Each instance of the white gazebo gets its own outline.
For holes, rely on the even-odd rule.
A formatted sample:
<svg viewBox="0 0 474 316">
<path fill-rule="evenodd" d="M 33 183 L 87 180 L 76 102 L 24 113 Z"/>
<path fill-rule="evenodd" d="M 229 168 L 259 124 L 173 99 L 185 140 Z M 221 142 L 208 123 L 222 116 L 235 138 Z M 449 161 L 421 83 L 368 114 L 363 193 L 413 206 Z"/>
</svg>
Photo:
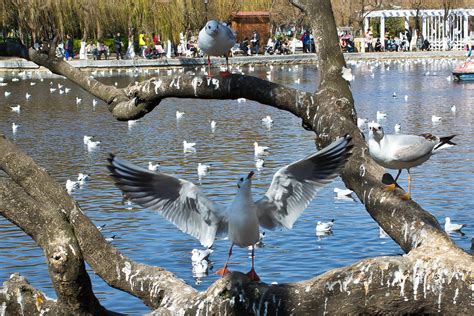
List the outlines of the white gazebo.
<svg viewBox="0 0 474 316">
<path fill-rule="evenodd" d="M 430 42 L 432 50 L 462 50 L 465 44 L 469 41 L 470 33 L 468 20 L 469 16 L 474 16 L 474 9 L 453 9 L 449 11 L 445 20 L 445 11 L 441 9 L 434 10 L 418 10 L 418 17 L 422 17 L 422 28 L 421 32 L 423 39 L 427 39 Z M 380 41 L 384 46 L 385 30 L 385 18 L 404 18 L 405 22 L 405 28 L 409 29 L 409 17 L 417 17 L 417 10 L 381 10 L 369 12 L 364 20 L 364 32 L 369 31 L 369 18 L 380 18 Z"/>
</svg>

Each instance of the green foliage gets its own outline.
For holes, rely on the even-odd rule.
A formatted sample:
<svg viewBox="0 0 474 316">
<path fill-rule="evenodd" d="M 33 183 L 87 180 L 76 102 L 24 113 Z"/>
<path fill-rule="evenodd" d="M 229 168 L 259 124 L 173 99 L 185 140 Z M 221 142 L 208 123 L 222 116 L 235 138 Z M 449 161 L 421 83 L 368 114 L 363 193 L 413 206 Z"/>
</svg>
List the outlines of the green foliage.
<svg viewBox="0 0 474 316">
<path fill-rule="evenodd" d="M 400 18 L 390 17 L 385 19 L 385 32 L 387 37 L 390 36 L 398 37 L 401 31 L 403 33 L 405 30 L 404 18 Z"/>
</svg>

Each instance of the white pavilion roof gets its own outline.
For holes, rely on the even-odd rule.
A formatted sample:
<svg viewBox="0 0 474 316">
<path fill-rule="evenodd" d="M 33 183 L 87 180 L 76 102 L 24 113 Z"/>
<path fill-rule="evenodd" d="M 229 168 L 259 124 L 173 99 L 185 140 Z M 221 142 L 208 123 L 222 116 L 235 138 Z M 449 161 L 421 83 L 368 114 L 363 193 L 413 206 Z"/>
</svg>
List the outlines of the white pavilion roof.
<svg viewBox="0 0 474 316">
<path fill-rule="evenodd" d="M 369 13 L 366 17 L 370 18 L 375 17 L 416 17 L 417 10 L 379 10 L 377 11 L 373 11 Z M 419 10 L 418 12 L 418 16 L 434 17 L 439 16 L 444 16 L 445 12 L 443 9 L 431 9 L 433 10 L 427 9 L 429 10 Z M 466 16 L 474 16 L 474 9 L 453 9 L 449 11 L 451 15 Z"/>
</svg>

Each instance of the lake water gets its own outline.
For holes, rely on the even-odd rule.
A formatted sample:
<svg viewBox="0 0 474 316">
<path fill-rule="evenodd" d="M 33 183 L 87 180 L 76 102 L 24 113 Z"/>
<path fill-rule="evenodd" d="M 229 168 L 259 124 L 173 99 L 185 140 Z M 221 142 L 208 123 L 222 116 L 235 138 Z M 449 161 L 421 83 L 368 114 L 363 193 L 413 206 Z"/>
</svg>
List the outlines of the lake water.
<svg viewBox="0 0 474 316">
<path fill-rule="evenodd" d="M 204 290 L 219 277 L 213 273 L 224 264 L 230 244 L 228 240 L 217 240 L 210 258 L 213 267 L 207 276 L 197 279 L 193 277 L 189 251 L 201 246 L 195 239 L 181 232 L 155 212 L 133 206 L 132 210 L 122 205 L 120 192 L 113 184 L 106 169 L 106 158 L 110 152 L 145 167 L 149 161 L 160 162 L 162 171 L 197 183 L 212 200 L 225 204 L 232 200 L 237 180 L 255 168 L 253 141 L 271 148 L 264 168 L 255 175 L 253 196 L 260 196 L 265 192 L 274 172 L 284 165 L 314 152 L 314 134 L 301 128 L 301 120 L 287 113 L 250 101 L 239 103 L 234 100 L 195 100 L 169 99 L 133 126 L 114 120 L 102 101 L 92 107 L 93 97 L 65 79 L 47 76 L 41 83 L 37 73 L 12 83 L 12 78 L 21 78 L 21 73 L 3 75 L 7 86 L 0 88 L 0 131 L 31 156 L 61 184 L 76 177 L 79 172 L 90 173 L 91 181 L 72 194 L 86 214 L 98 225 L 107 224 L 102 233 L 107 237 L 118 235 L 112 244 L 135 261 L 166 268 L 199 290 Z M 401 123 L 403 133 L 418 134 L 428 132 L 442 136 L 456 134 L 458 146 L 445 150 L 420 167 L 413 169 L 413 198 L 442 222 L 447 215 L 455 222 L 470 224 L 474 222 L 474 203 L 469 192 L 474 191 L 473 173 L 474 169 L 474 84 L 447 81 L 454 63 L 448 61 L 432 61 L 425 63 L 412 61 L 374 64 L 360 63 L 352 64 L 355 80 L 352 87 L 359 116 L 375 121 L 376 110 L 385 110 L 389 117 L 382 122 L 387 132 L 392 133 L 394 124 Z M 256 251 L 256 270 L 264 282 L 293 282 L 310 278 L 333 268 L 345 266 L 368 257 L 384 255 L 403 255 L 402 250 L 390 239 L 379 239 L 379 228 L 358 200 L 335 200 L 334 187 L 344 188 L 342 181 L 338 179 L 322 190 L 296 223 L 292 231 L 266 231 L 264 246 Z M 20 272 L 36 287 L 55 297 L 42 252 L 30 238 L 4 218 L 0 218 L 0 281 L 6 280 L 12 272 Z M 103 305 L 115 311 L 131 314 L 142 314 L 150 310 L 137 299 L 110 287 L 94 274 L 90 273 L 95 291 Z M 316 66 L 300 66 L 296 68 L 274 66 L 271 81 L 308 91 L 315 90 L 318 78 Z M 153 74 L 123 72 L 115 73 L 97 74 L 99 81 L 124 87 L 133 81 L 145 79 Z M 250 269 L 249 250 L 235 248 L 229 269 L 245 272 Z M 315 222 L 336 219 L 333 234 L 328 236 L 316 236 Z M 460 248 L 469 249 L 474 228 L 470 225 L 464 229 L 465 235 L 451 235 Z M 96 150 L 89 152 L 83 143 L 83 135 L 95 135 L 103 144 Z M 199 182 L 196 170 L 199 161 L 212 164 L 211 172 Z M 183 154 L 182 140 L 197 142 L 195 154 Z M 49 89 L 60 84 L 72 89 L 68 94 L 50 93 Z M 256 67 L 252 74 L 265 79 L 267 67 Z M 260 119 L 269 114 L 274 120 L 273 127 L 267 128 Z M 21 103 L 21 114 L 13 113 L 8 106 Z M 442 116 L 442 122 L 432 124 L 431 115 Z M 186 112 L 178 123 L 175 116 L 177 110 Z M 214 134 L 210 128 L 210 119 L 218 122 Z M 13 122 L 21 125 L 13 136 L 11 126 Z M 406 188 L 406 172 L 402 173 L 400 184 Z M 26 91 L 32 95 L 29 101 L 25 99 Z M 457 111 L 451 112 L 451 105 L 456 105 Z M 5 98 L 4 91 L 13 93 Z M 76 97 L 83 99 L 77 106 Z M 166 71 L 161 71 L 160 76 L 167 75 Z"/>
</svg>

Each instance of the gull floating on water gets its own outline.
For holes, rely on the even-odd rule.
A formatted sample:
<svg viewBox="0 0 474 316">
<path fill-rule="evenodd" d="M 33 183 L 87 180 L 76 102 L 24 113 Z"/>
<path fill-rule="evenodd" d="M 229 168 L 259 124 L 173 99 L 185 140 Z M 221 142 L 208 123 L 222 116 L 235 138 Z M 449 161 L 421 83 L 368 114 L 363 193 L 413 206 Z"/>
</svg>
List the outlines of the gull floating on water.
<svg viewBox="0 0 474 316">
<path fill-rule="evenodd" d="M 412 135 L 395 134 L 389 135 L 384 133 L 383 128 L 378 124 L 371 127 L 369 133 L 369 140 L 368 142 L 370 155 L 377 163 L 385 168 L 392 169 L 398 169 L 398 173 L 394 181 L 397 181 L 402 169 L 408 170 L 408 193 L 404 196 L 405 200 L 410 198 L 411 176 L 410 169 L 422 164 L 441 149 L 455 145 L 451 140 L 455 135 L 444 137 L 438 137 L 430 134 Z M 394 183 L 386 187 L 387 190 L 394 190 L 396 186 Z"/>
<path fill-rule="evenodd" d="M 7 96 L 11 95 L 11 92 L 7 91 L 4 92 L 5 97 L 9 97 Z"/>
<path fill-rule="evenodd" d="M 18 113 L 20 113 L 21 107 L 20 105 L 15 105 L 17 106 L 10 106 L 11 110 L 12 111 Z"/>
<path fill-rule="evenodd" d="M 451 107 L 451 112 L 455 113 L 456 111 L 456 107 L 457 106 L 453 105 Z"/>
<path fill-rule="evenodd" d="M 316 231 L 319 232 L 323 232 L 328 233 L 326 232 L 331 232 L 334 224 L 334 219 L 333 219 L 329 222 L 324 222 L 318 221 L 316 227 Z"/>
<path fill-rule="evenodd" d="M 452 231 L 460 232 L 462 228 L 466 226 L 465 224 L 456 224 L 451 222 L 450 217 L 446 217 L 445 219 L 445 223 L 444 228 L 446 232 L 454 232 Z"/>
<path fill-rule="evenodd" d="M 71 194 L 74 190 L 79 189 L 80 185 L 81 184 L 77 181 L 73 181 L 69 179 L 67 179 L 66 184 L 66 189 L 68 194 Z"/>
<path fill-rule="evenodd" d="M 442 119 L 442 117 L 434 115 L 432 115 L 431 120 L 433 122 L 440 122 Z"/>
<path fill-rule="evenodd" d="M 217 124 L 216 121 L 212 120 L 210 123 L 211 129 L 213 132 L 215 129 Z"/>
<path fill-rule="evenodd" d="M 58 89 L 54 88 L 50 88 L 50 93 L 52 93 L 56 91 Z"/>
<path fill-rule="evenodd" d="M 85 135 L 84 134 L 83 139 L 84 144 L 86 144 L 94 137 L 92 136 Z"/>
<path fill-rule="evenodd" d="M 239 103 L 245 103 L 247 101 L 246 98 L 238 98 L 237 101 Z"/>
<path fill-rule="evenodd" d="M 92 102 L 93 107 L 95 107 L 98 103 L 96 99 L 93 99 Z"/>
<path fill-rule="evenodd" d="M 254 142 L 254 148 L 255 156 L 263 155 L 267 153 L 266 151 L 270 148 L 267 146 L 259 146 L 257 142 Z"/>
<path fill-rule="evenodd" d="M 394 126 L 394 130 L 396 134 L 397 132 L 397 134 L 401 132 L 401 125 L 398 123 L 397 122 Z"/>
<path fill-rule="evenodd" d="M 19 127 L 21 126 L 13 122 L 12 125 L 12 132 L 13 134 L 17 132 L 18 127 Z"/>
<path fill-rule="evenodd" d="M 237 182 L 235 199 L 226 207 L 213 202 L 204 195 L 200 188 L 188 181 L 170 176 L 163 173 L 154 173 L 110 154 L 108 168 L 115 183 L 133 202 L 147 208 L 158 211 L 181 230 L 198 239 L 204 247 L 210 247 L 217 236 L 228 236 L 231 242 L 228 258 L 224 267 L 217 272 L 221 275 L 228 273 L 227 267 L 233 245 L 248 247 L 256 244 L 260 238 L 259 226 L 269 229 L 282 228 L 291 229 L 294 223 L 322 187 L 330 182 L 338 175 L 350 155 L 350 136 L 339 138 L 318 152 L 281 168 L 274 176 L 268 191 L 260 199 L 254 200 L 251 191 L 253 172 L 242 178 Z M 248 276 L 255 280 L 259 280 L 253 266 L 254 248 L 252 248 L 252 267 Z"/>
<path fill-rule="evenodd" d="M 186 151 L 193 151 L 195 150 L 194 145 L 195 147 L 196 143 L 193 143 L 189 142 L 189 143 L 185 140 L 183 140 L 183 150 Z"/>
<path fill-rule="evenodd" d="M 86 144 L 89 151 L 90 151 L 97 148 L 99 146 L 101 142 L 99 141 L 94 141 L 91 139 L 89 140 L 88 140 Z"/>
<path fill-rule="evenodd" d="M 387 116 L 387 114 L 381 111 L 377 111 L 376 116 L 377 120 L 381 120 L 386 118 Z"/>
<path fill-rule="evenodd" d="M 193 249 L 191 252 L 192 256 L 191 259 L 193 263 L 195 262 L 199 262 L 205 260 L 207 260 L 209 257 L 214 251 L 214 250 L 210 248 L 208 248 L 201 250 L 197 249 Z"/>
<path fill-rule="evenodd" d="M 181 112 L 177 110 L 176 113 L 176 119 L 179 119 L 183 117 L 185 113 L 186 112 Z"/>
<path fill-rule="evenodd" d="M 263 168 L 265 163 L 264 159 L 258 158 L 255 163 L 257 170 L 259 170 Z"/>
<path fill-rule="evenodd" d="M 205 53 L 208 57 L 208 75 L 211 76 L 210 65 L 210 56 L 220 56 L 224 55 L 226 59 L 227 70 L 227 74 L 231 74 L 229 72 L 228 56 L 230 49 L 234 46 L 236 42 L 236 38 L 233 30 L 224 24 L 214 20 L 209 20 L 206 24 L 203 29 L 199 32 L 198 39 L 198 45 L 199 49 Z"/>
<path fill-rule="evenodd" d="M 353 192 L 353 191 L 349 189 L 345 189 L 335 188 L 334 189 L 333 191 L 336 193 L 336 197 L 340 199 L 345 199 L 353 197 L 351 196 Z"/>
<path fill-rule="evenodd" d="M 409 101 L 408 100 L 408 95 L 405 95 L 404 98 L 405 102 Z"/>
<path fill-rule="evenodd" d="M 269 125 L 273 124 L 273 118 L 272 120 L 271 116 L 267 115 L 267 116 L 261 119 L 262 123 L 267 124 L 265 125 Z"/>
<path fill-rule="evenodd" d="M 208 171 L 209 171 L 210 165 L 201 163 L 198 163 L 197 170 L 198 176 L 200 180 L 203 176 L 207 175 Z"/>
<path fill-rule="evenodd" d="M 88 174 L 82 173 L 78 173 L 77 181 L 78 181 L 80 185 L 86 184 L 84 183 L 90 180 L 90 176 Z"/>
<path fill-rule="evenodd" d="M 29 94 L 28 91 L 25 95 L 26 100 L 29 100 L 31 98 L 31 94 Z"/>
<path fill-rule="evenodd" d="M 82 102 L 82 98 L 80 98 L 76 97 L 76 105 L 78 105 Z"/>
<path fill-rule="evenodd" d="M 148 162 L 148 170 L 153 171 L 158 171 L 160 167 L 160 164 L 159 163 L 153 164 L 152 162 Z"/>
</svg>

